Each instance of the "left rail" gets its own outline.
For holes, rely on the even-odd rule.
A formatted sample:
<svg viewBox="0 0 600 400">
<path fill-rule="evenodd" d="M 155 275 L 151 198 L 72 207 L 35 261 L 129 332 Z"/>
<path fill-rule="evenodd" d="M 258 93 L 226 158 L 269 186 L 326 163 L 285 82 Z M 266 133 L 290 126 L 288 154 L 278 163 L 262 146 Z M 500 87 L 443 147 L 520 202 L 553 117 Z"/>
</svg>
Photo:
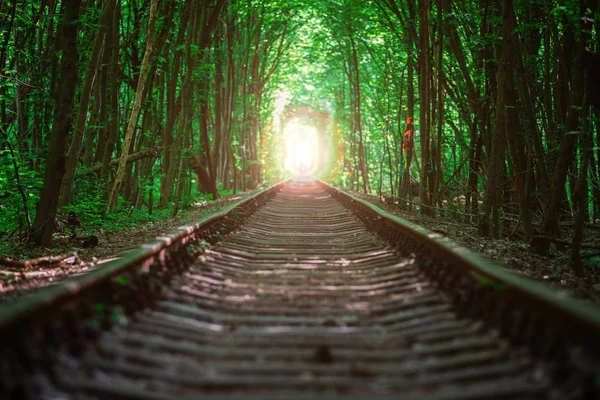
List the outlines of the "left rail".
<svg viewBox="0 0 600 400">
<path fill-rule="evenodd" d="M 111 304 L 125 304 L 128 311 L 133 311 L 148 304 L 143 304 L 147 299 L 139 297 L 140 289 L 144 292 L 160 291 L 160 282 L 166 282 L 188 265 L 192 257 L 194 245 L 198 250 L 206 243 L 212 243 L 241 225 L 246 218 L 261 207 L 280 190 L 284 181 L 258 191 L 250 196 L 226 207 L 197 221 L 178 228 L 169 233 L 120 254 L 100 267 L 86 274 L 72 278 L 0 305 L 0 338 L 5 344 L 6 335 L 15 336 L 20 331 L 19 327 L 25 327 L 31 332 L 33 318 L 43 321 L 52 320 L 53 324 L 57 325 L 55 318 L 57 312 L 68 311 L 69 317 L 87 316 L 91 313 L 108 312 Z M 81 299 L 94 303 L 92 309 L 84 310 L 77 309 Z M 135 298 L 126 299 L 136 293 Z"/>
</svg>

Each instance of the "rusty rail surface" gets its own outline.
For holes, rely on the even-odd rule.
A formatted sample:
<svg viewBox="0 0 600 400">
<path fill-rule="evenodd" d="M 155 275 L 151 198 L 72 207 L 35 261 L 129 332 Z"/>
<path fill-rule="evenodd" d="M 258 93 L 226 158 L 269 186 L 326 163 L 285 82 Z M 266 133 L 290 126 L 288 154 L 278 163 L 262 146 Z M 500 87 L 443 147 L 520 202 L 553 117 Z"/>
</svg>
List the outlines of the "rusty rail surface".
<svg viewBox="0 0 600 400">
<path fill-rule="evenodd" d="M 305 399 L 309 398 L 354 399 L 587 399 L 598 395 L 598 364 L 599 312 L 576 301 L 560 298 L 545 288 L 512 275 L 479 256 L 324 182 L 302 181 L 274 186 L 224 211 L 141 248 L 95 272 L 13 303 L 13 309 L 0 305 L 0 398 L 36 399 Z"/>
</svg>

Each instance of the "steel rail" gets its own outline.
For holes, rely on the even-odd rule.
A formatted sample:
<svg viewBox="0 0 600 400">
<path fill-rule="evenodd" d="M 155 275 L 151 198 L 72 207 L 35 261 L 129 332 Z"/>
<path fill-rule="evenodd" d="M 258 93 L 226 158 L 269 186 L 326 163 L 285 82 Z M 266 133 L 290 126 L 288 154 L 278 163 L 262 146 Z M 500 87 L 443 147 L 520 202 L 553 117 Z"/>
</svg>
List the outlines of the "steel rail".
<svg viewBox="0 0 600 400">
<path fill-rule="evenodd" d="M 250 215 L 270 197 L 281 188 L 284 182 L 280 182 L 263 189 L 218 211 L 205 216 L 194 222 L 175 229 L 168 233 L 153 240 L 118 254 L 114 258 L 90 272 L 41 289 L 32 294 L 27 294 L 20 298 L 0 304 L 0 336 L 8 329 L 15 325 L 23 322 L 35 315 L 40 315 L 53 310 L 77 296 L 83 295 L 115 277 L 130 272 L 132 268 L 138 267 L 148 272 L 150 265 L 155 262 L 157 258 L 162 258 L 163 264 L 168 252 L 177 253 L 190 244 L 203 239 L 210 241 L 215 234 L 221 236 L 237 226 L 244 214 Z M 234 221 L 232 217 L 241 210 L 242 215 L 237 215 L 238 221 Z M 215 232 L 214 228 L 219 224 L 223 225 Z M 229 221 L 223 224 L 225 220 Z"/>
<path fill-rule="evenodd" d="M 472 251 L 444 236 L 416 225 L 346 191 L 323 181 L 318 182 L 335 198 L 353 211 L 366 226 L 405 254 L 415 254 L 424 273 L 453 295 L 455 301 L 461 306 L 481 308 L 483 303 L 486 309 L 482 317 L 493 322 L 516 339 L 522 340 L 525 332 L 529 337 L 531 344 L 543 351 L 556 350 L 548 347 L 571 342 L 581 346 L 593 367 L 600 368 L 600 309 L 578 300 L 560 295 L 555 291 L 537 282 L 515 275 L 481 254 Z M 600 370 L 595 371 L 600 383 Z M 530 326 L 513 326 L 519 324 Z"/>
</svg>

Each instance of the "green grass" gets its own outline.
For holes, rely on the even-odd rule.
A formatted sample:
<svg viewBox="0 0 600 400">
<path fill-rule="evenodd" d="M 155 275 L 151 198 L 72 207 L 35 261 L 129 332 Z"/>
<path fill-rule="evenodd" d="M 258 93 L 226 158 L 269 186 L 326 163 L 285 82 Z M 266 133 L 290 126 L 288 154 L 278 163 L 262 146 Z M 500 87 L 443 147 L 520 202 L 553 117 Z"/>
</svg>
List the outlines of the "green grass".
<svg viewBox="0 0 600 400">
<path fill-rule="evenodd" d="M 77 233 L 81 235 L 99 234 L 97 232 L 120 232 L 145 228 L 151 228 L 153 224 L 157 224 L 168 220 L 173 219 L 174 204 L 170 203 L 167 207 L 154 209 L 150 215 L 146 206 L 140 209 L 132 209 L 132 204 L 120 198 L 118 207 L 114 213 L 104 214 L 106 204 L 99 194 L 88 188 L 78 195 L 72 204 L 62 209 L 58 217 L 60 221 L 66 221 L 68 213 L 72 211 L 76 213 L 83 227 L 77 227 Z M 10 209 L 0 207 L 0 211 L 7 211 L 11 218 L 5 218 L 0 225 L 0 231 L 5 233 L 0 238 L 0 256 L 14 257 L 16 253 L 19 258 L 31 258 L 39 256 L 39 249 L 31 248 L 24 242 L 25 237 L 19 238 L 18 232 L 9 239 L 8 234 L 17 227 L 21 209 L 12 202 Z M 184 201 L 177 215 L 177 219 L 188 220 L 195 219 L 200 217 L 193 217 L 195 207 L 191 204 L 207 201 L 207 206 L 203 211 L 203 215 L 217 211 L 219 207 L 209 206 L 212 201 L 212 196 L 195 193 L 193 197 Z M 44 253 L 54 255 L 65 251 L 61 248 L 53 248 Z M 222 196 L 228 196 L 232 191 L 221 191 Z M 66 227 L 63 235 L 70 235 L 70 228 Z M 155 198 L 158 198 L 158 193 L 155 193 Z"/>
</svg>

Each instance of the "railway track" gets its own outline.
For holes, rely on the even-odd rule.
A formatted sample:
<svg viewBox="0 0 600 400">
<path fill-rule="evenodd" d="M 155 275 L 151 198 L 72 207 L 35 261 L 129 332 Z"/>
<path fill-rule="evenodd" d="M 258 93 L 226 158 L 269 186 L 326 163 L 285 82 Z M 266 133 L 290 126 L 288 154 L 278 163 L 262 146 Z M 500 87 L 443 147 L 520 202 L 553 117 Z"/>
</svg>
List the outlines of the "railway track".
<svg viewBox="0 0 600 400">
<path fill-rule="evenodd" d="M 442 238 L 389 215 L 323 183 L 304 181 L 272 187 L 215 217 L 190 226 L 107 265 L 104 269 L 22 300 L 18 306 L 0 308 L 1 359 L 0 378 L 2 398 L 61 399 L 400 399 L 594 399 L 598 394 L 599 312 L 573 301 L 558 298 L 545 289 L 508 274 Z"/>
</svg>

